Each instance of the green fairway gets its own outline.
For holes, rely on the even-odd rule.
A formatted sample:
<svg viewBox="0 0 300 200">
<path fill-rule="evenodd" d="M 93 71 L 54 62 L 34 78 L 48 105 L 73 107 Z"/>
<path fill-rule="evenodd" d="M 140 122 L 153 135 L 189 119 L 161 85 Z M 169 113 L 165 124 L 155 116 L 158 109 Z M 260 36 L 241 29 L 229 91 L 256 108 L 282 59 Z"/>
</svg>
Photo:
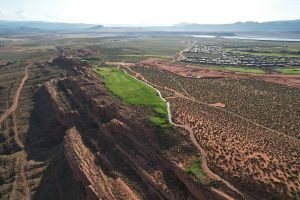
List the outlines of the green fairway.
<svg viewBox="0 0 300 200">
<path fill-rule="evenodd" d="M 147 106 L 151 107 L 154 113 L 153 115 L 149 117 L 150 121 L 154 124 L 164 127 L 169 126 L 168 119 L 167 107 L 165 102 L 160 98 L 156 90 L 141 82 L 135 79 L 129 75 L 120 70 L 116 68 L 110 67 L 103 67 L 95 69 L 95 71 L 104 77 L 104 81 L 106 86 L 111 92 L 120 97 L 126 102 L 130 104 L 141 105 Z"/>
<path fill-rule="evenodd" d="M 192 174 L 198 178 L 199 179 L 204 178 L 202 177 L 206 175 L 205 174 L 202 170 L 200 165 L 200 161 L 198 160 L 196 161 L 186 170 L 187 172 Z"/>
<path fill-rule="evenodd" d="M 295 48 L 279 47 L 271 47 L 267 48 L 256 47 L 252 48 L 225 48 L 224 50 L 225 52 L 229 52 L 243 54 L 247 54 L 259 56 L 265 56 L 284 57 L 298 58 L 300 57 L 299 52 L 299 48 Z"/>
<path fill-rule="evenodd" d="M 129 55 L 120 55 L 118 56 L 131 57 L 153 57 L 158 58 L 156 57 L 161 58 L 172 59 L 173 57 L 174 56 L 160 55 L 149 55 L 145 54 L 147 55 L 132 54 L 127 54 Z"/>
<path fill-rule="evenodd" d="M 219 70 L 231 71 L 247 73 L 263 74 L 266 72 L 262 69 L 258 68 L 251 67 L 253 68 L 248 67 L 244 67 L 232 66 L 210 66 L 212 67 L 207 67 L 209 68 Z"/>
<path fill-rule="evenodd" d="M 296 68 L 278 68 L 275 70 L 283 74 L 300 74 L 300 67 Z"/>
<path fill-rule="evenodd" d="M 114 55 L 113 57 L 109 57 L 108 59 L 114 61 L 122 61 L 133 62 L 137 62 L 145 60 L 151 58 L 159 58 L 167 60 L 170 59 L 174 58 L 172 56 L 162 55 L 142 55 L 136 54 L 138 55 Z"/>
</svg>

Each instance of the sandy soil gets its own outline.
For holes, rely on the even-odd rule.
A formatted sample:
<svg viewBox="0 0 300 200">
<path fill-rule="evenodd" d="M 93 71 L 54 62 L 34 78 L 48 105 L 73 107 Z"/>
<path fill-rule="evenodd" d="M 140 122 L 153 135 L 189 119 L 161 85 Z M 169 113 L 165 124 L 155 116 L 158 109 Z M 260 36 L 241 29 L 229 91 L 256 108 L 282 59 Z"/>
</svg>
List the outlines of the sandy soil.
<svg viewBox="0 0 300 200">
<path fill-rule="evenodd" d="M 209 104 L 210 106 L 217 107 L 225 108 L 226 107 L 224 103 L 220 102 L 217 103 Z"/>
<path fill-rule="evenodd" d="M 135 63 L 120 62 L 106 62 L 106 65 L 123 65 L 125 67 L 129 67 L 135 65 Z"/>
<path fill-rule="evenodd" d="M 257 74 L 228 71 L 201 68 L 191 65 L 183 65 L 177 64 L 159 59 L 151 58 L 144 61 L 137 63 L 137 65 L 146 66 L 152 66 L 157 67 L 163 70 L 169 71 L 186 77 L 199 78 L 219 78 L 223 77 L 240 78 L 247 79 L 251 78 L 252 79 L 263 80 L 295 87 L 300 88 L 300 75 L 294 75 L 272 74 Z"/>
<path fill-rule="evenodd" d="M 25 170 L 26 165 L 26 161 L 24 161 L 23 163 L 22 161 L 20 173 L 22 180 L 24 188 L 23 187 L 24 193 L 24 198 L 25 200 L 29 200 L 31 199 L 31 195 L 30 195 L 31 193 L 28 180 Z"/>
<path fill-rule="evenodd" d="M 13 122 L 15 134 L 14 136 L 16 143 L 22 148 L 20 149 L 24 149 L 24 145 L 22 141 L 19 139 L 18 132 L 16 116 L 15 110 L 16 111 L 18 106 L 20 94 L 23 87 L 26 81 L 29 77 L 29 72 L 28 74 L 29 67 L 33 64 L 29 64 L 25 67 L 24 76 L 22 79 L 13 99 L 13 103 L 11 107 L 0 117 L 0 123 L 2 123 L 6 118 L 12 114 L 13 114 Z M 30 189 L 27 177 L 25 170 L 26 165 L 27 161 L 25 160 L 20 161 L 18 158 L 19 163 L 20 162 L 20 168 L 19 175 L 21 178 L 23 185 L 24 198 L 25 200 L 29 200 L 31 195 Z"/>
<path fill-rule="evenodd" d="M 28 71 L 29 67 L 33 64 L 30 64 L 25 67 L 24 76 L 20 83 L 20 84 L 16 92 L 14 97 L 12 106 L 0 117 L 0 123 L 1 123 L 10 115 L 15 111 L 16 111 L 18 105 L 20 93 L 24 85 L 26 80 L 27 80 L 29 76 Z"/>
<path fill-rule="evenodd" d="M 211 171 L 207 164 L 206 153 L 204 149 L 200 146 L 195 137 L 193 130 L 190 126 L 183 124 L 177 124 L 172 121 L 172 117 L 170 109 L 170 105 L 161 95 L 160 91 L 156 88 L 155 89 L 152 85 L 154 84 L 149 85 L 156 90 L 157 90 L 161 99 L 165 101 L 167 103 L 168 113 L 169 122 L 175 126 L 178 127 L 182 128 L 188 131 L 189 133 L 190 138 L 193 143 L 197 148 L 201 154 L 201 167 L 202 169 L 209 178 L 223 182 L 225 185 L 242 196 L 244 196 L 238 189 L 227 181 Z M 135 75 L 136 76 L 144 81 L 144 83 L 148 85 L 150 84 L 140 73 L 136 73 L 136 72 L 129 68 L 127 68 L 127 69 L 135 74 L 134 78 L 136 79 Z M 222 196 L 227 199 L 233 199 L 230 197 L 226 194 L 214 188 L 213 188 L 215 192 L 216 192 Z M 219 103 L 215 104 L 222 107 L 225 104 Z M 181 92 L 178 96 L 184 96 Z M 124 67 L 125 67 L 122 63 L 120 64 Z M 136 80 L 140 81 L 139 79 Z"/>
</svg>

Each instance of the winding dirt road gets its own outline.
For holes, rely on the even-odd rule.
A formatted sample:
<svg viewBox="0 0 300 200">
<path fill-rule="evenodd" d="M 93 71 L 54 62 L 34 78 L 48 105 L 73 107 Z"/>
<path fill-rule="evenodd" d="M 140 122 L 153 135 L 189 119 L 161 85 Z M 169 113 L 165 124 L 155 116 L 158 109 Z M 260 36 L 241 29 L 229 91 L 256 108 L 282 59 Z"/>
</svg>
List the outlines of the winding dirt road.
<svg viewBox="0 0 300 200">
<path fill-rule="evenodd" d="M 29 76 L 28 71 L 29 67 L 33 64 L 31 63 L 25 67 L 24 76 L 22 79 L 13 99 L 13 103 L 11 107 L 0 117 L 0 123 L 1 123 L 9 116 L 14 112 L 16 111 L 18 105 L 20 93 L 25 83 Z"/>
<path fill-rule="evenodd" d="M 19 145 L 23 152 L 24 152 L 24 146 L 23 142 L 19 139 L 18 132 L 16 116 L 16 111 L 18 106 L 20 94 L 23 87 L 26 81 L 29 77 L 29 67 L 33 64 L 31 63 L 25 67 L 24 74 L 24 76 L 21 81 L 16 91 L 15 95 L 13 99 L 13 103 L 10 108 L 6 110 L 6 111 L 0 118 L 0 125 L 8 116 L 13 115 L 13 119 L 14 131 L 15 132 L 14 137 L 17 144 Z M 19 157 L 16 163 L 16 166 L 19 166 L 20 169 L 19 174 L 21 181 L 23 184 L 24 199 L 26 200 L 30 200 L 30 196 L 31 192 L 30 189 L 29 184 L 25 170 L 26 164 L 27 163 L 26 159 L 22 160 Z M 15 181 L 14 188 L 12 194 L 12 195 L 16 194 L 14 192 L 17 185 Z"/>
<path fill-rule="evenodd" d="M 212 105 L 198 100 L 193 97 L 191 97 L 188 93 L 183 87 L 182 85 L 177 82 L 175 81 L 177 80 L 172 79 L 181 89 L 185 94 L 185 95 L 177 91 L 170 88 L 164 88 L 175 93 L 176 95 L 177 96 L 175 98 L 179 97 L 191 101 L 207 106 L 214 107 L 214 109 L 222 111 L 242 120 L 264 129 L 282 136 L 282 137 L 286 137 L 290 139 L 295 141 L 299 141 L 299 139 L 285 134 L 281 132 L 271 128 L 265 126 L 253 120 L 247 118 L 241 115 L 221 107 L 213 106 Z M 127 63 L 128 64 L 122 66 L 126 67 L 129 70 L 136 74 L 145 82 L 159 88 L 160 86 L 153 84 L 146 80 L 141 74 L 136 72 L 131 69 L 130 70 L 131 63 Z M 172 97 L 166 97 L 169 98 L 174 98 Z"/>
<path fill-rule="evenodd" d="M 25 169 L 27 161 L 25 159 L 23 163 L 22 161 L 20 173 L 22 180 L 24 188 L 23 187 L 24 193 L 24 199 L 26 200 L 30 200 L 31 198 L 31 191 L 29 185 L 28 179 L 26 174 Z"/>
<path fill-rule="evenodd" d="M 170 105 L 168 101 L 162 97 L 161 92 L 156 88 L 151 85 L 149 81 L 144 78 L 141 74 L 137 73 L 133 70 L 128 67 L 125 68 L 138 75 L 142 80 L 137 79 L 135 76 L 129 74 L 131 76 L 138 81 L 143 83 L 151 87 L 152 88 L 157 91 L 161 99 L 166 102 L 167 106 L 169 123 L 173 125 L 174 126 L 182 128 L 188 131 L 189 133 L 190 138 L 193 143 L 201 153 L 201 167 L 202 169 L 209 178 L 223 182 L 226 186 L 240 195 L 245 198 L 245 195 L 234 186 L 224 179 L 210 170 L 207 164 L 206 153 L 204 149 L 200 146 L 196 139 L 194 135 L 194 133 L 191 127 L 187 125 L 183 125 L 179 124 L 173 122 L 172 117 L 172 115 L 170 109 Z M 229 196 L 227 195 L 225 196 L 223 195 L 226 199 L 232 199 L 227 197 Z M 222 195 L 217 189 L 213 188 L 217 192 Z M 124 72 L 128 74 L 127 71 L 125 69 Z M 123 67 L 125 66 L 121 64 L 122 68 Z M 185 97 L 188 99 L 193 100 L 187 97 Z M 181 96 L 185 96 L 183 95 L 181 94 Z"/>
<path fill-rule="evenodd" d="M 209 178 L 223 182 L 227 187 L 234 191 L 242 196 L 244 196 L 237 188 L 224 179 L 222 178 L 218 175 L 211 171 L 207 164 L 206 153 L 204 149 L 200 146 L 195 137 L 192 129 L 190 126 L 177 124 L 169 120 L 171 124 L 177 127 L 183 128 L 189 132 L 190 139 L 200 152 L 201 154 L 201 167 L 202 169 Z M 169 115 L 171 119 L 171 116 L 170 109 L 168 112 L 170 113 Z M 168 108 L 169 110 L 169 105 Z"/>
</svg>

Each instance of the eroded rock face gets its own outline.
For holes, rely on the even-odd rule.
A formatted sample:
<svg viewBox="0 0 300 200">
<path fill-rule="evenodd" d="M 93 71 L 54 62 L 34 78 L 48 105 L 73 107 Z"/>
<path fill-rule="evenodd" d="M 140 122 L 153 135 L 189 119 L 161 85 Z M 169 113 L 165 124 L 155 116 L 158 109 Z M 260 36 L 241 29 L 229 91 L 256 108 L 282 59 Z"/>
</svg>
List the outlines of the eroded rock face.
<svg viewBox="0 0 300 200">
<path fill-rule="evenodd" d="M 49 82 L 40 90 L 43 90 L 44 95 L 46 95 L 50 100 L 52 108 L 54 111 L 56 115 L 56 117 L 63 126 L 68 129 L 69 128 L 73 126 L 73 121 L 72 119 L 76 118 L 76 115 L 78 118 L 78 112 L 72 109 L 72 108 L 65 100 L 65 98 L 64 93 L 57 90 L 57 84 L 60 80 L 53 80 Z"/>
<path fill-rule="evenodd" d="M 88 67 L 84 64 L 77 58 L 70 55 L 65 55 L 63 54 L 57 57 L 58 58 L 53 59 L 51 63 L 53 66 L 57 66 L 65 70 L 68 74 L 77 75 L 81 72 L 87 69 Z"/>
<path fill-rule="evenodd" d="M 64 153 L 67 160 L 73 172 L 75 179 L 82 182 L 86 190 L 88 200 L 89 199 L 113 199 L 113 194 L 111 194 L 111 189 L 106 188 L 109 184 L 107 178 L 101 169 L 97 166 L 95 157 L 91 151 L 85 146 L 79 133 L 75 127 L 73 127 L 67 131 L 64 141 Z"/>
<path fill-rule="evenodd" d="M 171 160 L 172 154 L 165 156 L 163 152 L 168 150 L 162 148 L 157 139 L 159 133 L 153 128 L 135 116 L 135 111 L 130 107 L 125 105 L 107 92 L 102 82 L 92 72 L 88 70 L 84 73 L 68 75 L 64 78 L 50 81 L 45 86 L 41 88 L 49 100 L 54 111 L 57 119 L 67 130 L 64 137 L 63 145 L 65 158 L 69 165 L 75 179 L 83 185 L 85 191 L 82 195 L 89 199 L 222 199 L 220 196 L 197 182 L 190 177 L 179 164 Z M 177 145 L 182 145 L 183 141 L 174 134 L 172 138 L 168 136 L 164 136 L 166 140 L 172 141 L 172 144 L 163 148 L 172 148 Z M 181 152 L 178 149 L 177 156 L 177 162 L 185 162 L 179 159 Z"/>
</svg>

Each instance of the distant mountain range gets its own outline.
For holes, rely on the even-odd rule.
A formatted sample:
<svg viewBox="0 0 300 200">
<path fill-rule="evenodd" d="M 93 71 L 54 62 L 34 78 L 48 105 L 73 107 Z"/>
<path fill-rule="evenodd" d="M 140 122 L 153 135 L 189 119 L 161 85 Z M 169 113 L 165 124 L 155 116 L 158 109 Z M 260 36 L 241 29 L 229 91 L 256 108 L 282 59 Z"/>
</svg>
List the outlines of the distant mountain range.
<svg viewBox="0 0 300 200">
<path fill-rule="evenodd" d="M 102 32 L 116 31 L 127 32 L 125 31 L 140 32 L 154 31 L 169 32 L 300 32 L 300 20 L 281 21 L 267 22 L 239 22 L 231 24 L 204 24 L 186 23 L 182 23 L 171 26 L 160 26 L 138 27 L 105 27 L 101 25 L 78 23 L 62 23 L 52 22 L 30 21 L 0 21 L 0 34 L 25 33 L 41 32 L 50 31 L 104 31 Z"/>
<path fill-rule="evenodd" d="M 63 23 L 53 22 L 33 21 L 0 21 L 0 33 L 17 33 L 19 32 L 24 33 L 37 32 L 52 31 L 73 30 L 77 30 L 90 28 L 95 26 L 94 24 L 74 23 Z"/>
<path fill-rule="evenodd" d="M 176 30 L 197 31 L 224 31 L 239 32 L 260 31 L 274 31 L 285 32 L 296 31 L 300 31 L 300 20 L 291 20 L 289 21 L 284 21 L 262 22 L 263 23 L 255 22 L 239 22 L 231 24 L 202 24 L 182 23 L 174 25 L 173 24 L 173 29 Z"/>
<path fill-rule="evenodd" d="M 97 25 L 95 26 L 93 26 L 85 29 L 89 30 L 98 30 L 104 28 L 104 26 L 102 25 Z"/>
</svg>

